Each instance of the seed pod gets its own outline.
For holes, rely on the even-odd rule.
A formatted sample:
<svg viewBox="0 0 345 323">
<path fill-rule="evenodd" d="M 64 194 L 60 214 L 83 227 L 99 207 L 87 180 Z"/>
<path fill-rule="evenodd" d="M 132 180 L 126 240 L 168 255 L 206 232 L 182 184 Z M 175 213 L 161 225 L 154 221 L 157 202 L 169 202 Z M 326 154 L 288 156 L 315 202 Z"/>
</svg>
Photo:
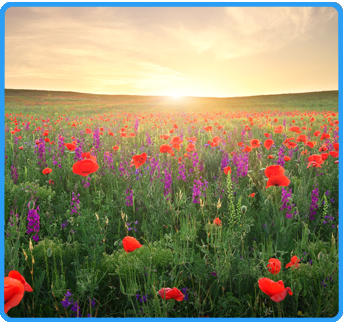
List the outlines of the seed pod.
<svg viewBox="0 0 345 323">
<path fill-rule="evenodd" d="M 243 213 L 244 215 L 247 211 L 247 208 L 244 204 L 241 208 L 242 215 Z"/>
</svg>

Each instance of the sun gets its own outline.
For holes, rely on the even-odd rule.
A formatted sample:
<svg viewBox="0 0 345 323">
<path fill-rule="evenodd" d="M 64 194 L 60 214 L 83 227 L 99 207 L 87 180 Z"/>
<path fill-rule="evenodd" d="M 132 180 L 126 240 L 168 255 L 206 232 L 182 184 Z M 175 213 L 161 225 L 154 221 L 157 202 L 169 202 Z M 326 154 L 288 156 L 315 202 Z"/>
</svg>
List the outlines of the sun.
<svg viewBox="0 0 345 323">
<path fill-rule="evenodd" d="M 179 93 L 174 93 L 170 95 L 172 97 L 170 98 L 176 99 L 180 99 L 184 97 L 185 96 Z"/>
</svg>

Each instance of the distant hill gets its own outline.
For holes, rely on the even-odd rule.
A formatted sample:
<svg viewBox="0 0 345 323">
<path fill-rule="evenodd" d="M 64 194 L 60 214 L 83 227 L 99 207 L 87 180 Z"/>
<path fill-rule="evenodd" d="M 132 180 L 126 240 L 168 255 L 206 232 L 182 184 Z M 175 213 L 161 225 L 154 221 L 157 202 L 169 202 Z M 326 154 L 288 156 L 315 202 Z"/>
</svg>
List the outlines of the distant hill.
<svg viewBox="0 0 345 323">
<path fill-rule="evenodd" d="M 93 105 L 96 107 L 121 108 L 139 108 L 154 111 L 158 109 L 167 110 L 172 109 L 185 110 L 249 110 L 253 109 L 258 111 L 271 109 L 308 110 L 332 110 L 334 111 L 338 109 L 338 91 L 329 91 L 285 94 L 222 98 L 208 97 L 185 97 L 178 99 L 166 96 L 119 95 L 105 95 L 63 91 L 26 90 L 14 89 L 5 89 L 5 107 L 10 108 L 14 105 L 19 106 L 61 105 L 66 107 L 71 106 L 75 108 Z"/>
</svg>

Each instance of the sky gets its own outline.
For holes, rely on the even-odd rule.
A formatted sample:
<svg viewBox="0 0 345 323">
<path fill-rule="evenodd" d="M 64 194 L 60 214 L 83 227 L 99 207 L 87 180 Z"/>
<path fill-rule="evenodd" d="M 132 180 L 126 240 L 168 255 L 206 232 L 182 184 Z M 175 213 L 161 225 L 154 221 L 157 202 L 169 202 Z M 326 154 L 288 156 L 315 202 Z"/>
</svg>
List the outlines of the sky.
<svg viewBox="0 0 345 323">
<path fill-rule="evenodd" d="M 177 97 L 193 96 L 225 97 L 338 90 L 338 14 L 334 8 L 298 7 L 275 7 L 171 8 L 51 8 L 7 8 L 5 16 L 5 87 L 11 89 L 27 89 L 69 91 L 102 94 L 164 95 Z"/>
</svg>

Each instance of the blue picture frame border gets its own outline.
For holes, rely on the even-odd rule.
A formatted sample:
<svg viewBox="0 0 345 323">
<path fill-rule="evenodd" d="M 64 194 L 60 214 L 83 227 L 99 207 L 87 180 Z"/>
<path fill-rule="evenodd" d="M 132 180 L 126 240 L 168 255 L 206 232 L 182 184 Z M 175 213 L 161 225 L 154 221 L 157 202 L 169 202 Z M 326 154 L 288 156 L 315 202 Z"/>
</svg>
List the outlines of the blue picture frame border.
<svg viewBox="0 0 345 323">
<path fill-rule="evenodd" d="M 0 87 L 5 89 L 5 16 L 6 10 L 12 7 L 331 7 L 337 10 L 338 14 L 338 88 L 339 132 L 339 142 L 342 152 L 343 146 L 343 9 L 340 4 L 333 2 L 89 2 L 7 2 L 0 8 L 0 37 L 1 41 L 0 62 L 1 72 Z M 6 322 L 72 322 L 76 321 L 81 322 L 148 322 L 278 322 L 337 322 L 343 315 L 343 198 L 343 151 L 339 156 L 339 270 L 339 311 L 337 315 L 331 318 L 217 318 L 105 318 L 11 318 L 4 313 L 4 308 L 0 306 L 0 315 Z M 1 134 L 0 149 L 5 152 L 5 90 L 0 93 L 0 118 L 3 130 Z M 3 182 L 0 186 L 0 204 L 4 213 L 4 186 L 5 184 L 4 172 L 5 154 L 0 154 L 0 170 L 3 178 Z M 4 255 L 4 248 L 5 234 L 0 240 L 0 249 Z M 4 258 L 0 256 L 0 265 L 1 271 L 4 277 Z M 4 281 L 0 279 L 0 291 L 4 289 Z M 4 293 L 0 293 L 0 304 L 4 302 Z M 5 228 L 4 215 L 0 219 L 3 228 Z"/>
</svg>

